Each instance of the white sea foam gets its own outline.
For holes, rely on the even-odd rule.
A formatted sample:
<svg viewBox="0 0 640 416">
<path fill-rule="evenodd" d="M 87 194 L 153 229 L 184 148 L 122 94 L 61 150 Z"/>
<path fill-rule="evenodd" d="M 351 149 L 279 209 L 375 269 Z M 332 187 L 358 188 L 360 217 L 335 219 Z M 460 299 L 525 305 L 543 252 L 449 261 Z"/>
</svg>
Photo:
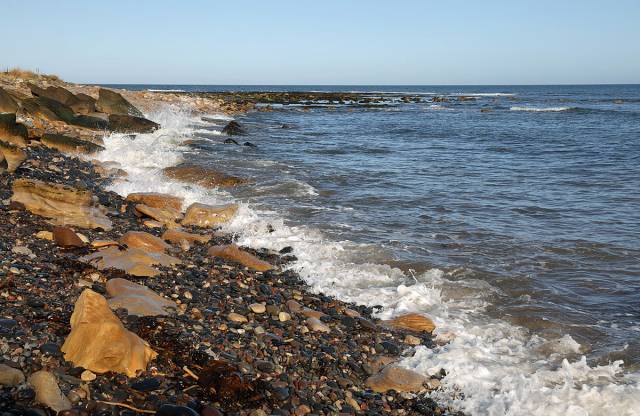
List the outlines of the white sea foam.
<svg viewBox="0 0 640 416">
<path fill-rule="evenodd" d="M 536 112 L 560 112 L 567 111 L 573 109 L 570 107 L 530 107 L 514 106 L 509 109 L 512 111 Z"/>
<path fill-rule="evenodd" d="M 147 89 L 147 91 L 152 92 L 185 92 L 185 90 L 181 89 Z"/>
<path fill-rule="evenodd" d="M 238 214 L 224 229 L 239 236 L 239 244 L 277 250 L 290 245 L 299 260 L 291 266 L 316 290 L 349 301 L 372 306 L 385 306 L 378 316 L 385 319 L 411 310 L 431 316 L 437 325 L 436 338 L 451 342 L 432 350 L 422 347 L 416 348 L 415 355 L 402 361 L 402 365 L 431 375 L 443 368 L 447 371 L 442 390 L 434 393 L 435 397 L 473 415 L 508 416 L 532 415 L 593 416 L 603 415 L 630 416 L 640 414 L 640 375 L 622 373 L 622 363 L 618 361 L 605 366 L 589 366 L 584 358 L 580 358 L 580 345 L 568 335 L 556 340 L 546 340 L 505 322 L 487 317 L 483 312 L 492 289 L 486 282 L 468 280 L 450 281 L 442 270 L 434 269 L 415 277 L 408 277 L 399 270 L 386 265 L 362 262 L 356 255 L 364 247 L 348 241 L 328 241 L 320 231 L 306 227 L 286 224 L 279 213 L 259 210 L 241 203 Z M 136 191 L 165 192 L 185 197 L 185 205 L 196 201 L 215 204 L 229 202 L 233 198 L 226 192 L 207 189 L 170 180 L 162 175 L 161 169 L 181 161 L 182 150 L 180 144 L 186 137 L 195 119 L 170 108 L 148 117 L 161 123 L 163 128 L 151 134 L 142 134 L 133 139 L 124 135 L 114 134 L 105 140 L 106 150 L 97 155 L 101 161 L 116 160 L 129 173 L 128 177 L 112 185 L 110 189 L 123 195 Z"/>
</svg>

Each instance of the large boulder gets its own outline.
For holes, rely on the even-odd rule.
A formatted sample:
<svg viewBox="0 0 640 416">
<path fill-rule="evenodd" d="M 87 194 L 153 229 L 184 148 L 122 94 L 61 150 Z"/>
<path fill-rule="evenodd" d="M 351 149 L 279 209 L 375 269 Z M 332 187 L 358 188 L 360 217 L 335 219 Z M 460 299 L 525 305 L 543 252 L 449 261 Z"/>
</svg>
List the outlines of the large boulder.
<svg viewBox="0 0 640 416">
<path fill-rule="evenodd" d="M 129 248 L 121 251 L 119 247 L 107 246 L 107 247 L 81 258 L 80 260 L 91 264 L 100 270 L 111 268 L 121 270 L 131 275 L 139 277 L 153 277 L 159 275 L 160 271 L 153 267 L 154 265 L 165 266 L 169 266 L 180 263 L 179 259 L 160 252 L 147 251 L 139 248 Z"/>
<path fill-rule="evenodd" d="M 27 154 L 21 149 L 17 146 L 10 143 L 5 142 L 0 139 L 0 152 L 3 156 L 6 163 L 6 171 L 11 173 L 15 171 L 27 158 Z"/>
<path fill-rule="evenodd" d="M 19 107 L 16 101 L 10 94 L 0 87 L 0 113 L 13 113 L 17 112 Z"/>
<path fill-rule="evenodd" d="M 238 209 L 237 205 L 233 204 L 214 206 L 198 203 L 193 203 L 187 210 L 181 224 L 187 226 L 194 226 L 206 228 L 215 227 L 227 222 L 235 215 Z"/>
<path fill-rule="evenodd" d="M 254 270 L 263 272 L 269 270 L 274 269 L 274 266 L 266 262 L 247 252 L 242 250 L 234 244 L 224 245 L 211 247 L 208 251 L 209 256 L 218 257 L 227 260 L 236 262 Z"/>
<path fill-rule="evenodd" d="M 163 171 L 165 175 L 173 179 L 179 180 L 184 182 L 193 183 L 210 189 L 218 187 L 230 187 L 248 183 L 246 179 L 225 174 L 210 168 L 188 164 L 181 164 L 181 165 L 165 168 Z"/>
<path fill-rule="evenodd" d="M 109 129 L 116 132 L 127 133 L 150 133 L 156 130 L 160 127 L 157 123 L 142 117 L 119 114 L 110 114 L 108 118 L 109 122 Z"/>
<path fill-rule="evenodd" d="M 96 103 L 96 107 L 99 112 L 114 114 L 129 115 L 139 117 L 143 117 L 142 112 L 135 107 L 120 94 L 111 90 L 100 88 L 99 91 L 99 97 Z"/>
<path fill-rule="evenodd" d="M 37 180 L 19 178 L 13 182 L 11 201 L 22 204 L 28 210 L 34 214 L 49 218 L 55 225 L 69 225 L 83 228 L 102 229 L 108 231 L 112 228 L 112 224 L 106 215 L 107 209 L 96 202 L 91 192 L 53 183 L 48 183 Z"/>
<path fill-rule="evenodd" d="M 28 138 L 28 132 L 26 126 L 16 122 L 16 113 L 0 113 L 0 140 L 11 143 L 20 147 L 26 147 Z"/>
<path fill-rule="evenodd" d="M 149 345 L 135 334 L 127 330 L 111 310 L 105 298 L 99 294 L 89 289 L 85 289 L 76 302 L 71 319 L 71 332 L 66 339 L 61 349 L 64 354 L 65 360 L 72 362 L 74 366 L 81 367 L 96 373 L 115 372 L 124 374 L 130 377 L 134 377 L 138 371 L 145 370 L 149 362 L 156 357 L 157 353 L 152 350 Z"/>
<path fill-rule="evenodd" d="M 74 103 L 69 105 L 76 113 L 85 114 L 92 114 L 96 112 L 96 99 L 86 94 L 80 93 L 75 96 L 77 101 Z"/>
<path fill-rule="evenodd" d="M 47 133 L 42 136 L 41 141 L 44 144 L 48 147 L 53 148 L 65 153 L 78 154 L 92 154 L 104 150 L 104 147 L 88 141 L 73 137 L 57 134 L 51 134 Z"/>
<path fill-rule="evenodd" d="M 108 302 L 110 306 L 114 310 L 120 308 L 126 309 L 129 315 L 146 316 L 169 315 L 173 310 L 178 309 L 176 303 L 157 294 L 147 287 L 121 278 L 107 280 L 106 287 L 107 292 L 111 297 Z"/>
</svg>

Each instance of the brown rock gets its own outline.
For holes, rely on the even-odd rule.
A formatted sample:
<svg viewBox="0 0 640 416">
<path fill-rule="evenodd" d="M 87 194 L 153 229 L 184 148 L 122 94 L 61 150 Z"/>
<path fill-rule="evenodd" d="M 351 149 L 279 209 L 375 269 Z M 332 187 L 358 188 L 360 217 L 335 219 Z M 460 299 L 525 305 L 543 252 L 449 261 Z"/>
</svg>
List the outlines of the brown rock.
<svg viewBox="0 0 640 416">
<path fill-rule="evenodd" d="M 417 332 L 427 332 L 431 333 L 435 328 L 435 325 L 432 320 L 418 313 L 410 313 L 382 322 L 386 325 L 394 328 Z"/>
<path fill-rule="evenodd" d="M 47 134 L 42 135 L 41 142 L 47 147 L 52 148 L 64 153 L 75 154 L 89 154 L 104 150 L 104 147 L 88 141 L 73 137 L 57 134 Z"/>
<path fill-rule="evenodd" d="M 210 241 L 211 237 L 212 236 L 189 233 L 184 231 L 173 229 L 168 229 L 162 236 L 162 240 L 168 241 L 172 243 L 179 244 L 183 241 L 186 241 L 190 243 L 198 242 L 199 243 L 205 244 Z"/>
<path fill-rule="evenodd" d="M 91 264 L 101 270 L 112 268 L 122 270 L 131 275 L 141 277 L 152 277 L 161 273 L 151 266 L 155 265 L 168 266 L 180 263 L 180 260 L 164 253 L 150 252 L 135 248 L 130 248 L 126 250 L 121 250 L 117 247 L 110 246 L 89 255 L 80 258 L 80 260 Z"/>
<path fill-rule="evenodd" d="M 417 372 L 400 367 L 392 366 L 383 369 L 381 372 L 370 377 L 364 383 L 375 392 L 383 393 L 392 390 L 399 392 L 418 392 L 424 388 L 423 383 L 427 381 L 427 378 Z"/>
<path fill-rule="evenodd" d="M 4 89 L 0 87 L 0 113 L 16 113 L 19 107 L 15 99 L 8 93 Z"/>
<path fill-rule="evenodd" d="M 229 245 L 224 245 L 211 247 L 208 251 L 209 255 L 222 258 L 226 260 L 237 262 L 251 269 L 263 272 L 275 268 L 270 264 L 261 260 L 251 254 L 240 249 L 234 243 Z"/>
<path fill-rule="evenodd" d="M 4 364 L 0 364 L 0 386 L 4 386 L 9 387 L 17 386 L 25 381 L 24 375 L 21 370 L 10 367 Z"/>
<path fill-rule="evenodd" d="M 98 228 L 108 231 L 112 228 L 112 222 L 105 216 L 107 209 L 96 203 L 91 192 L 53 183 L 46 183 L 38 180 L 26 179 L 16 179 L 13 183 L 13 194 L 10 201 L 19 203 L 32 213 L 51 219 L 54 224 L 61 225 L 70 225 L 85 228 Z"/>
<path fill-rule="evenodd" d="M 286 305 L 290 312 L 295 313 L 300 313 L 303 309 L 303 307 L 296 301 L 292 299 L 286 302 Z"/>
<path fill-rule="evenodd" d="M 225 187 L 229 187 L 247 183 L 246 179 L 228 175 L 212 169 L 195 165 L 185 164 L 166 168 L 163 171 L 168 177 L 185 182 L 192 183 L 208 188 Z"/>
<path fill-rule="evenodd" d="M 3 153 L 0 150 L 0 175 L 8 170 L 8 163 L 5 158 Z"/>
<path fill-rule="evenodd" d="M 0 110 L 0 140 L 1 140 L 22 148 L 27 145 L 28 133 L 26 126 L 23 125 L 16 122 L 16 113 L 2 113 Z"/>
<path fill-rule="evenodd" d="M 50 408 L 56 412 L 58 412 L 70 409 L 72 406 L 70 402 L 61 392 L 56 379 L 55 375 L 47 371 L 42 370 L 34 373 L 29 377 L 28 382 L 32 386 L 36 393 L 35 401 Z"/>
<path fill-rule="evenodd" d="M 305 307 L 299 312 L 303 315 L 308 318 L 314 318 L 319 319 L 324 316 L 325 316 L 325 313 L 308 308 Z"/>
<path fill-rule="evenodd" d="M 4 141 L 0 137 L 0 152 L 3 156 L 6 162 L 6 170 L 11 173 L 15 171 L 26 159 L 27 156 L 25 152 L 19 148 L 19 147 Z"/>
<path fill-rule="evenodd" d="M 105 298 L 90 289 L 85 289 L 75 303 L 74 311 L 71 317 L 71 332 L 66 339 L 62 349 L 65 359 L 71 362 L 76 366 L 82 367 L 96 373 L 104 373 L 110 371 L 125 374 L 130 377 L 135 376 L 137 371 L 146 369 L 148 362 L 158 356 L 147 343 L 125 328 L 109 307 Z"/>
<path fill-rule="evenodd" d="M 150 133 L 158 129 L 160 125 L 152 121 L 145 118 L 128 115 L 116 114 L 110 114 L 108 117 L 108 125 L 110 130 L 123 133 Z"/>
<path fill-rule="evenodd" d="M 234 204 L 215 206 L 207 205 L 198 203 L 194 203 L 188 208 L 182 221 L 182 225 L 188 226 L 191 225 L 201 227 L 215 227 L 230 220 L 236 213 L 238 209 L 238 206 Z"/>
<path fill-rule="evenodd" d="M 331 332 L 331 330 L 328 326 L 318 319 L 313 317 L 307 319 L 306 322 L 307 327 L 312 331 L 317 332 L 323 332 L 327 333 Z"/>
<path fill-rule="evenodd" d="M 143 204 L 149 207 L 177 211 L 178 213 L 182 210 L 183 198 L 178 197 L 167 194 L 149 192 L 147 193 L 132 193 L 127 196 L 125 200 L 136 203 Z"/>
<path fill-rule="evenodd" d="M 98 100 L 96 102 L 96 109 L 100 112 L 111 114 L 116 114 L 129 115 L 139 117 L 143 116 L 142 112 L 125 99 L 121 94 L 101 87 L 98 92 L 99 96 Z"/>
<path fill-rule="evenodd" d="M 58 246 L 67 248 L 76 247 L 83 247 L 85 244 L 75 232 L 71 229 L 67 227 L 54 227 L 53 232 L 52 232 L 54 240 Z"/>
<path fill-rule="evenodd" d="M 120 238 L 119 242 L 131 248 L 138 248 L 146 251 L 157 252 L 164 253 L 170 246 L 161 239 L 151 234 L 145 232 L 129 231 Z"/>
<path fill-rule="evenodd" d="M 169 228 L 173 228 L 177 227 L 176 220 L 181 218 L 182 214 L 177 211 L 159 208 L 150 207 L 146 205 L 142 204 L 135 205 L 135 210 L 142 215 L 152 218 L 160 223 L 165 225 Z"/>
<path fill-rule="evenodd" d="M 130 315 L 146 316 L 169 315 L 172 309 L 176 309 L 177 305 L 173 301 L 163 298 L 145 286 L 137 284 L 121 278 L 109 279 L 106 285 L 107 293 L 112 297 L 108 302 L 112 309 L 123 308 L 127 310 Z"/>
</svg>

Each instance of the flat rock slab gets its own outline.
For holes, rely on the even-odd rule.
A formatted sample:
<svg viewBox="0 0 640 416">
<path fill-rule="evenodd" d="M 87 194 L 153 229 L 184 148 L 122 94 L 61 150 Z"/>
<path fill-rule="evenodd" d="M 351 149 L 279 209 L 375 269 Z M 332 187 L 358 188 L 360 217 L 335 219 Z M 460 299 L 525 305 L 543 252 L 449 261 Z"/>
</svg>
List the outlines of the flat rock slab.
<svg viewBox="0 0 640 416">
<path fill-rule="evenodd" d="M 119 241 L 120 243 L 125 245 L 130 248 L 138 248 L 150 252 L 164 253 L 164 252 L 171 247 L 160 238 L 146 232 L 134 231 L 129 231 L 122 236 Z"/>
<path fill-rule="evenodd" d="M 132 193 L 126 196 L 126 201 L 143 204 L 149 207 L 158 208 L 168 210 L 173 210 L 179 213 L 182 209 L 184 199 L 182 198 L 167 194 L 150 192 L 146 193 L 139 192 L 141 193 Z"/>
<path fill-rule="evenodd" d="M 260 259 L 249 253 L 242 250 L 234 244 L 224 245 L 211 247 L 208 251 L 209 255 L 221 258 L 239 263 L 251 269 L 263 272 L 265 271 L 274 269 L 274 266 Z"/>
<path fill-rule="evenodd" d="M 80 260 L 93 265 L 100 270 L 112 268 L 124 271 L 131 275 L 141 277 L 155 277 L 161 272 L 153 267 L 153 265 L 168 266 L 181 263 L 179 259 L 163 253 L 151 252 L 136 248 L 131 248 L 121 251 L 119 247 L 109 246 L 94 253 L 80 258 Z"/>
<path fill-rule="evenodd" d="M 143 316 L 147 316 L 170 315 L 177 307 L 176 303 L 160 296 L 146 286 L 131 282 L 125 279 L 117 278 L 107 281 L 106 286 L 107 293 L 112 297 L 108 302 L 112 309 L 122 308 L 127 310 L 130 315 Z"/>
<path fill-rule="evenodd" d="M 210 189 L 220 187 L 231 187 L 248 183 L 246 179 L 230 175 L 205 167 L 187 164 L 180 165 L 166 168 L 163 171 L 165 175 L 171 178 L 185 182 L 196 184 Z"/>
<path fill-rule="evenodd" d="M 417 392 L 424 389 L 423 384 L 427 381 L 426 377 L 412 370 L 394 366 L 385 367 L 381 372 L 370 377 L 366 380 L 365 384 L 374 391 L 382 393 L 392 390 L 399 392 Z"/>
</svg>

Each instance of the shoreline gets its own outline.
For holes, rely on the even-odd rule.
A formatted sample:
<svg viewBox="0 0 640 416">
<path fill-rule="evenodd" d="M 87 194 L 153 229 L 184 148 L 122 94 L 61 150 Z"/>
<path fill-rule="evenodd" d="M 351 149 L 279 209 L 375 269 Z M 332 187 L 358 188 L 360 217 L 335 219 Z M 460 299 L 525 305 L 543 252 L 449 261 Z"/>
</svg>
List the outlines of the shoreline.
<svg viewBox="0 0 640 416">
<path fill-rule="evenodd" d="M 13 374 L 21 381 L 14 386 L 3 388 L 0 403 L 6 402 L 16 411 L 44 407 L 34 380 L 25 384 L 38 370 L 47 369 L 75 410 L 66 410 L 70 414 L 131 411 L 126 406 L 147 412 L 158 411 L 163 404 L 189 405 L 201 414 L 327 414 L 331 413 L 454 414 L 451 409 L 439 406 L 424 394 L 439 387 L 440 373 L 429 379 L 390 364 L 410 352 L 413 345 L 432 346 L 431 331 L 425 329 L 423 321 L 380 322 L 371 317 L 372 310 L 306 291 L 307 287 L 294 272 L 277 269 L 296 256 L 284 247 L 282 253 L 242 248 L 240 258 L 237 253 L 212 255 L 209 248 L 233 243 L 233 236 L 218 234 L 213 227 L 181 226 L 186 233 L 167 245 L 166 232 L 179 227 L 174 221 L 183 213 L 168 212 L 176 217 L 159 223 L 165 213 L 152 212 L 155 221 L 134 203 L 104 189 L 113 174 L 121 174 L 116 168 L 101 164 L 92 164 L 57 150 L 80 152 L 88 142 L 100 145 L 106 132 L 74 126 L 27 113 L 20 116 L 17 124 L 27 123 L 30 132 L 21 151 L 24 159 L 15 172 L 2 174 L 2 270 L 7 274 L 0 283 L 4 291 L 1 324 L 5 367 L 0 374 Z M 87 374 L 65 361 L 62 349 L 70 330 L 69 324 L 76 300 L 87 290 L 113 300 L 105 285 L 111 279 L 124 279 L 147 286 L 167 301 L 175 303 L 174 312 L 162 317 L 139 317 L 115 307 L 115 317 L 157 354 L 136 377 L 127 378 L 114 372 Z M 91 191 L 84 213 L 97 210 L 112 224 L 108 232 L 75 226 L 63 232 L 16 201 L 16 181 L 33 179 Z M 145 112 L 160 104 L 186 105 L 201 113 L 220 112 L 238 115 L 256 103 L 206 99 L 158 99 L 158 93 L 123 92 L 123 97 Z M 130 251 L 135 245 L 147 255 L 172 257 L 164 268 L 147 263 L 142 274 L 159 272 L 155 277 L 134 277 L 130 273 L 141 274 L 137 264 L 126 272 L 81 259 L 106 250 Z M 83 142 L 53 142 L 44 135 L 54 132 L 66 134 Z M 98 87 L 84 87 L 62 84 L 74 93 L 94 94 Z M 53 241 L 36 237 L 54 231 L 67 236 Z M 157 414 L 190 414 L 189 410 L 165 408 Z M 125 243 L 122 239 L 129 231 L 146 233 Z M 261 272 L 251 269 L 265 264 L 276 266 L 275 270 Z M 17 82 L 14 91 L 27 98 L 23 83 Z M 76 243 L 77 232 L 83 234 L 89 242 Z M 205 244 L 196 242 L 204 236 L 213 237 Z M 229 260 L 234 256 L 252 267 Z M 109 263 L 121 266 L 129 258 Z M 390 387 L 418 392 L 395 392 Z"/>
</svg>

